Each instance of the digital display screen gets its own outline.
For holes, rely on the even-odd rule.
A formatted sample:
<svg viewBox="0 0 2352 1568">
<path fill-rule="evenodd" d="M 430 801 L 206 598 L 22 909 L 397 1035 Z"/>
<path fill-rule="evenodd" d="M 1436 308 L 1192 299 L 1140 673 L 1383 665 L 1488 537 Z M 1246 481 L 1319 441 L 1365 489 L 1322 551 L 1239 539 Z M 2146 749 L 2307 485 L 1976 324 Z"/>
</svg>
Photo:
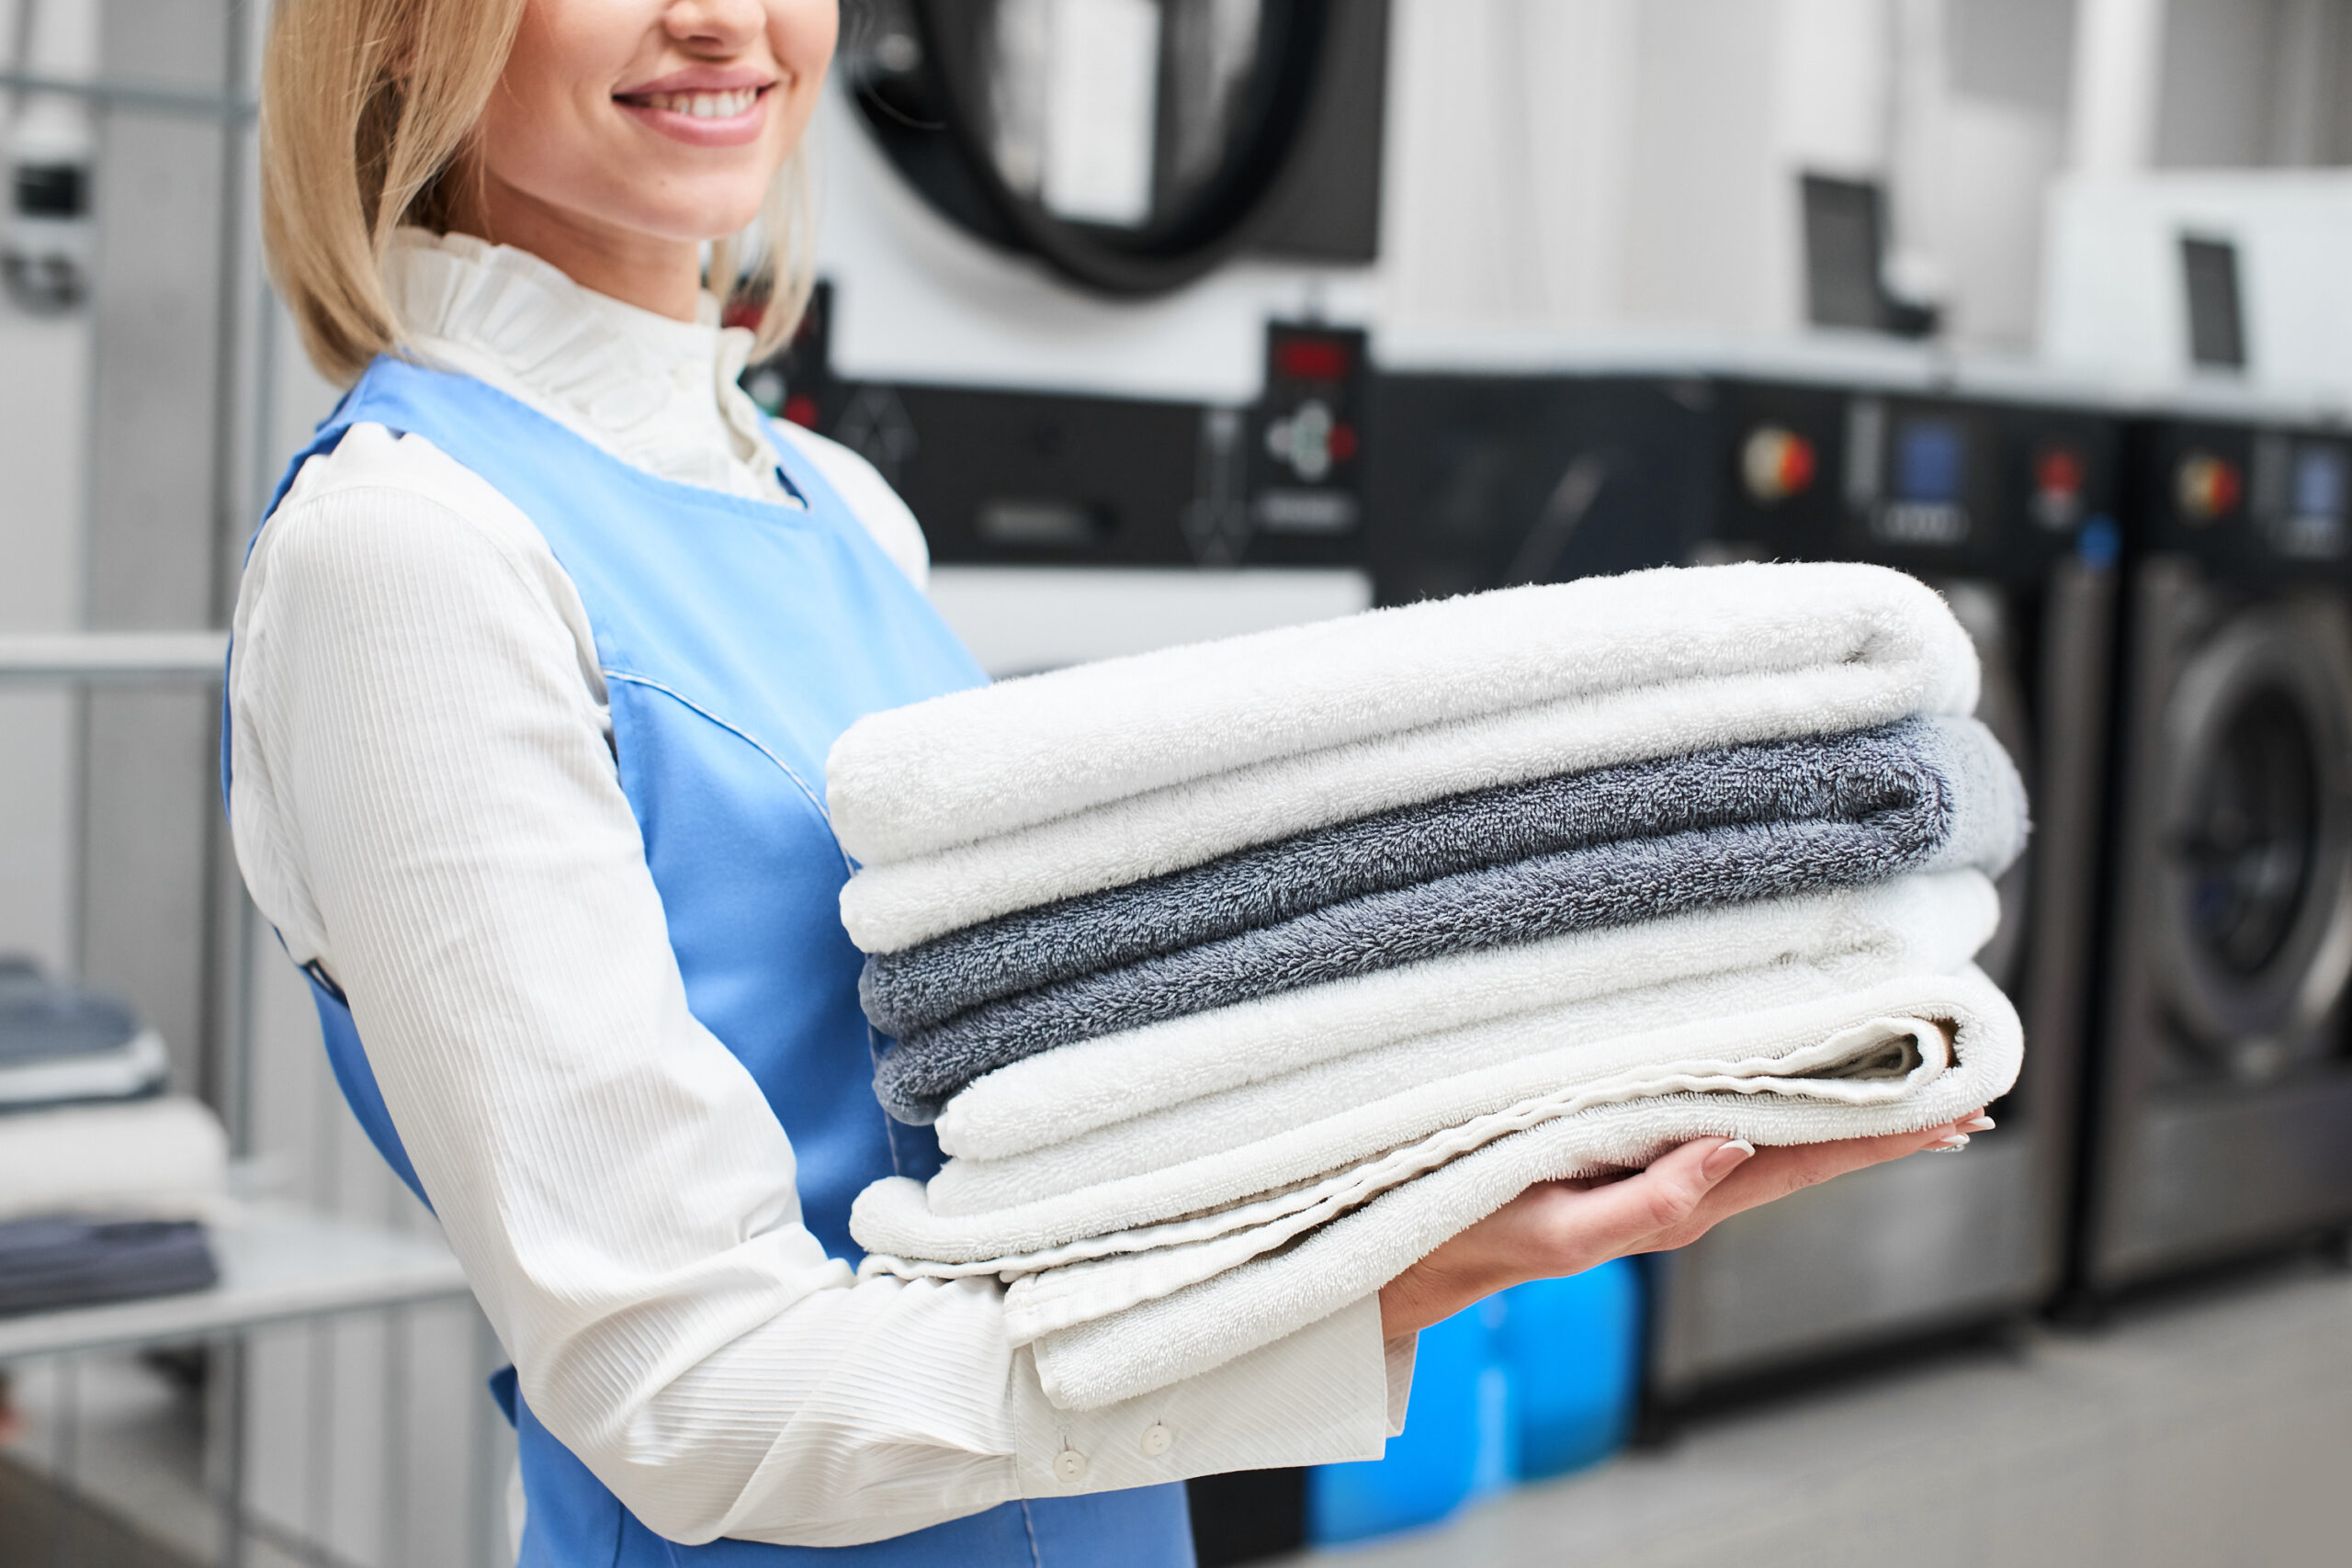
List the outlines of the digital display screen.
<svg viewBox="0 0 2352 1568">
<path fill-rule="evenodd" d="M 2352 461 L 2345 449 L 2332 446 L 2309 446 L 2298 454 L 2294 475 L 2294 513 L 2303 517 L 2345 517 L 2347 508 L 2347 491 L 2352 491 Z"/>
<path fill-rule="evenodd" d="M 1907 418 L 1896 424 L 1894 446 L 1893 500 L 1904 502 L 1955 504 L 1963 500 L 1967 436 L 1956 421 L 1938 418 Z"/>
</svg>

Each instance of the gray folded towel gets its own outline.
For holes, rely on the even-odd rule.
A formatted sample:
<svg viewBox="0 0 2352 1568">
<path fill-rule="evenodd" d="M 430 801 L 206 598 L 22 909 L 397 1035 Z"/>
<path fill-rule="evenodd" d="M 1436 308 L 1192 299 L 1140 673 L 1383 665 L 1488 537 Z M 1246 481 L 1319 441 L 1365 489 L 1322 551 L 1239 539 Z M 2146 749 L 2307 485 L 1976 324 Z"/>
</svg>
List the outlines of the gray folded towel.
<svg viewBox="0 0 2352 1568">
<path fill-rule="evenodd" d="M 49 1311 L 204 1290 L 218 1282 L 218 1271 L 202 1225 L 191 1223 L 50 1216 L 0 1224 L 0 1314 Z"/>
<path fill-rule="evenodd" d="M 1600 843 L 1747 822 L 1859 818 L 1904 806 L 1912 792 L 1913 754 L 1977 745 L 1978 734 L 1949 736 L 1974 720 L 1915 719 L 1845 736 L 1742 746 L 1472 792 L 1324 828 L 1179 872 L 997 918 L 899 952 L 869 956 L 860 980 L 861 1000 L 874 1027 L 896 1038 L 922 1031 L 981 1004 L 1274 924 L 1329 905 L 1453 874 Z"/>
<path fill-rule="evenodd" d="M 2023 790 L 1999 745 L 1973 719 L 1917 719 L 1868 731 L 1725 749 L 1463 795 L 1319 830 L 1181 873 L 989 922 L 904 953 L 938 958 L 930 967 L 870 964 L 866 987 L 876 1027 L 900 1036 L 876 1069 L 876 1095 L 900 1121 L 929 1123 L 951 1096 L 985 1073 L 1062 1044 L 1342 977 L 1464 952 L 1770 897 L 1876 882 L 1911 872 L 1972 866 L 1997 873 L 2023 848 Z M 997 974 L 1055 976 L 1023 990 Z M 959 996 L 981 999 L 944 1015 L 937 1010 Z"/>
</svg>

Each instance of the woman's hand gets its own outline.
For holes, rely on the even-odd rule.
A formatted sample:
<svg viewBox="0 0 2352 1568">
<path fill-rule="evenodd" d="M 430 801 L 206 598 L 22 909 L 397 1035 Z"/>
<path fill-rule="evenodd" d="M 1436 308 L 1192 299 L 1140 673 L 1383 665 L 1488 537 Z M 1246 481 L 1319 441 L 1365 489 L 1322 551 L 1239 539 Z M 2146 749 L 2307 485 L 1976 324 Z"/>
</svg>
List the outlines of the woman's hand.
<svg viewBox="0 0 2352 1568">
<path fill-rule="evenodd" d="M 1936 1147 L 1964 1147 L 1968 1134 L 1993 1126 L 1983 1111 L 1922 1133 L 1757 1151 L 1744 1142 L 1705 1137 L 1677 1147 L 1643 1171 L 1620 1178 L 1541 1183 L 1445 1243 L 1384 1288 L 1380 1294 L 1384 1333 L 1392 1339 L 1435 1324 L 1489 1294 L 1530 1280 L 1577 1274 L 1615 1258 L 1687 1246 L 1724 1218 L 1847 1172 Z"/>
</svg>

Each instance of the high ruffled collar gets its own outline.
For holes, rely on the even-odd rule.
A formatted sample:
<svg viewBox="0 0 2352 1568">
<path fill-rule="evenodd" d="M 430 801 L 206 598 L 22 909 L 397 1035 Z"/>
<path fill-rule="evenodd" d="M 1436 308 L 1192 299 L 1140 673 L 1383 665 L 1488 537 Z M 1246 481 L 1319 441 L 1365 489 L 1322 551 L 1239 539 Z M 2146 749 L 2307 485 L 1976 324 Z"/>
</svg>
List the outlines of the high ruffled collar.
<svg viewBox="0 0 2352 1568">
<path fill-rule="evenodd" d="M 411 351 L 429 362 L 480 378 L 547 413 L 637 467 L 672 479 L 774 501 L 784 495 L 756 407 L 736 384 L 752 343 L 750 332 L 718 325 L 718 302 L 706 292 L 695 321 L 674 321 L 583 288 L 551 265 L 526 252 L 462 235 L 404 229 L 397 232 L 386 269 L 388 287 Z"/>
</svg>

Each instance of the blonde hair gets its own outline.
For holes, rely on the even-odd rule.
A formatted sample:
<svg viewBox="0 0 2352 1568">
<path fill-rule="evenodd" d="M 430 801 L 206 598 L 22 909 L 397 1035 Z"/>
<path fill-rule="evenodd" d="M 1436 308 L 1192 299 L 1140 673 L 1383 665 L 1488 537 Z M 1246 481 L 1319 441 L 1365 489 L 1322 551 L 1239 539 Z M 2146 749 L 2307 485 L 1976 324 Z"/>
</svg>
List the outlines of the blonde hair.
<svg viewBox="0 0 2352 1568">
<path fill-rule="evenodd" d="M 263 63 L 260 133 L 264 242 L 272 277 L 299 324 L 309 357 L 330 380 L 347 385 L 377 355 L 399 351 L 404 336 L 383 272 L 394 232 L 404 224 L 447 231 L 473 131 L 504 68 L 527 0 L 277 0 Z M 754 360 L 783 343 L 798 321 L 813 283 L 810 201 L 805 151 L 796 150 L 774 183 L 752 228 L 712 246 L 707 276 L 736 319 L 756 312 Z"/>
</svg>

